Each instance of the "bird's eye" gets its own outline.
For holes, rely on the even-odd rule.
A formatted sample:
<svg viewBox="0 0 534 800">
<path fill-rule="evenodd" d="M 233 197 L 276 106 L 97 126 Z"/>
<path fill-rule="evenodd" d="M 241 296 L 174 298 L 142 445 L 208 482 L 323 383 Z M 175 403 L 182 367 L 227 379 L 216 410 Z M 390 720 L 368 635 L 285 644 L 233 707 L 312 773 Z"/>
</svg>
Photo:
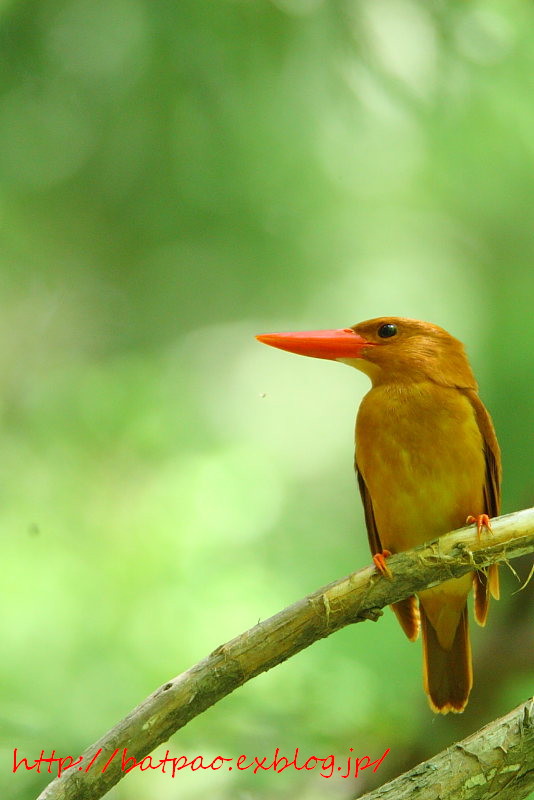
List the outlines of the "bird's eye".
<svg viewBox="0 0 534 800">
<path fill-rule="evenodd" d="M 397 326 L 392 323 L 387 323 L 380 326 L 378 330 L 378 336 L 382 338 L 389 338 L 397 334 Z"/>
</svg>

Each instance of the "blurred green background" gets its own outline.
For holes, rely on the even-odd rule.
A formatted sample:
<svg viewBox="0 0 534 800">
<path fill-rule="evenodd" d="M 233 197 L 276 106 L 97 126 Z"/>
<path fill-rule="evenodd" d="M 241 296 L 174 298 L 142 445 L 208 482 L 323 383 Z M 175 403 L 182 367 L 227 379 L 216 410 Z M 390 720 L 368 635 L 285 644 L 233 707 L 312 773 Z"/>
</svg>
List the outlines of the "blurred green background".
<svg viewBox="0 0 534 800">
<path fill-rule="evenodd" d="M 0 6 L 2 68 L 0 74 L 0 531 L 2 546 L 0 641 L 0 793 L 5 800 L 35 798 L 49 776 L 11 771 L 14 747 L 31 760 L 44 751 L 77 755 L 161 683 L 195 663 L 215 647 L 306 594 L 370 561 L 352 466 L 354 415 L 368 384 L 365 376 L 339 365 L 291 356 L 256 344 L 253 334 L 275 330 L 340 327 L 386 313 L 421 318 L 442 325 L 465 342 L 504 450 L 504 512 L 534 504 L 534 324 L 534 8 L 531 3 L 423 0 L 73 0 L 5 0 Z M 281 775 L 217 772 L 131 774 L 108 795 L 118 800 L 225 798 L 352 798 L 513 708 L 532 692 L 532 586 L 519 593 L 517 579 L 504 567 L 502 595 L 484 632 L 473 626 L 475 685 L 467 711 L 461 717 L 434 717 L 421 689 L 420 644 L 410 646 L 389 611 L 380 622 L 346 629 L 246 685 L 177 733 L 169 743 L 172 755 L 272 755 L 275 749 L 308 755 L 389 754 L 379 772 L 351 781 L 288 770 Z M 513 562 L 525 580 L 531 561 Z"/>
</svg>

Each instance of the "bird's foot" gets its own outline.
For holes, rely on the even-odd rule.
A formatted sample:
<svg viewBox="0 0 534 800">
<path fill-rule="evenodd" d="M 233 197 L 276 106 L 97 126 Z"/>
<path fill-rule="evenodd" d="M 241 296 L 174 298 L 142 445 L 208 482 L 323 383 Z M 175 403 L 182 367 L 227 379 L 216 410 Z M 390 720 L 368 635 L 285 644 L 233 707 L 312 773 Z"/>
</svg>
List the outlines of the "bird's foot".
<svg viewBox="0 0 534 800">
<path fill-rule="evenodd" d="M 386 563 L 386 559 L 392 555 L 391 551 L 385 549 L 380 553 L 375 554 L 373 557 L 373 562 L 378 572 L 379 572 L 385 577 L 391 580 L 393 576 Z"/>
<path fill-rule="evenodd" d="M 466 520 L 466 525 L 475 523 L 477 527 L 478 536 L 481 537 L 482 528 L 484 527 L 490 532 L 492 531 L 491 520 L 487 514 L 480 514 L 475 516 L 469 515 Z"/>
</svg>

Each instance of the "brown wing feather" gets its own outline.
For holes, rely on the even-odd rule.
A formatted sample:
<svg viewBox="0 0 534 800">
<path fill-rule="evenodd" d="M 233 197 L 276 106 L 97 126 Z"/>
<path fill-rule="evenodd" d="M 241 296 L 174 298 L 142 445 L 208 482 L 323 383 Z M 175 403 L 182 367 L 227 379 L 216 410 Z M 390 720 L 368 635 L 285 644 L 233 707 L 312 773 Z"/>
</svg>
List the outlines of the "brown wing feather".
<svg viewBox="0 0 534 800">
<path fill-rule="evenodd" d="M 486 460 L 486 479 L 484 489 L 484 497 L 486 505 L 486 512 L 491 517 L 496 516 L 500 513 L 501 495 L 501 481 L 502 475 L 500 450 L 493 424 L 489 414 L 476 392 L 468 390 L 466 394 L 475 412 L 476 420 L 484 442 L 484 449 Z"/>
<path fill-rule="evenodd" d="M 501 479 L 502 475 L 500 450 L 491 418 L 484 405 L 475 391 L 468 390 L 465 392 L 474 410 L 478 426 L 483 439 L 486 468 L 485 483 L 483 488 L 485 511 L 491 518 L 500 514 L 501 494 Z M 487 619 L 490 592 L 495 599 L 499 599 L 499 580 L 498 565 L 490 565 L 487 573 L 480 571 L 475 571 L 473 579 L 475 608 L 475 618 L 480 625 L 484 625 Z"/>
<path fill-rule="evenodd" d="M 372 555 L 376 555 L 378 553 L 382 553 L 383 549 L 378 532 L 374 515 L 371 498 L 362 475 L 356 463 L 355 467 L 359 488 L 363 506 L 369 544 Z"/>
<path fill-rule="evenodd" d="M 372 554 L 382 553 L 383 549 L 377 527 L 371 497 L 357 464 L 355 464 L 356 473 L 363 506 L 368 537 L 369 544 Z M 418 637 L 420 625 L 420 618 L 418 606 L 414 595 L 391 605 L 391 607 L 395 613 L 400 624 L 406 635 L 411 641 L 415 641 Z"/>
</svg>

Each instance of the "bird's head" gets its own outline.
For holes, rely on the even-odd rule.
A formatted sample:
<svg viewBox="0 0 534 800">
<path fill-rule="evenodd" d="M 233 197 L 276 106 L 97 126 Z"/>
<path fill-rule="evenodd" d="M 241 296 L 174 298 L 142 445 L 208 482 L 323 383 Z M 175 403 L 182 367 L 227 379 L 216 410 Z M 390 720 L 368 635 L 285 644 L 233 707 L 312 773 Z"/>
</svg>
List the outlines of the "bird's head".
<svg viewBox="0 0 534 800">
<path fill-rule="evenodd" d="M 476 389 L 477 385 L 461 342 L 439 327 L 430 323 L 398 317 L 382 317 L 363 322 L 343 329 L 287 333 L 264 334 L 255 337 L 261 342 L 293 353 L 343 362 L 364 372 L 371 378 L 374 386 L 390 383 L 413 383 L 430 380 L 441 385 L 463 388 Z"/>
</svg>

